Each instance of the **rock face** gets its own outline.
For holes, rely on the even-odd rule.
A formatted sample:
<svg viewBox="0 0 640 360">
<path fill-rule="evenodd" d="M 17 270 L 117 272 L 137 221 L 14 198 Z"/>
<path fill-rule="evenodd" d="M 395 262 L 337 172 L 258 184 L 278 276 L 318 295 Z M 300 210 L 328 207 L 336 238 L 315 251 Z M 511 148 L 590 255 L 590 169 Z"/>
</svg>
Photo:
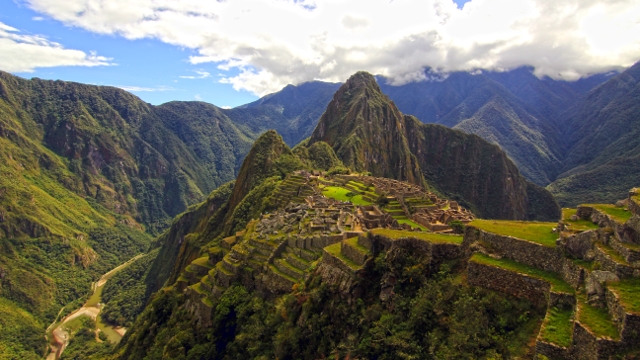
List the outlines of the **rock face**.
<svg viewBox="0 0 640 360">
<path fill-rule="evenodd" d="M 324 141 L 330 145 L 345 165 L 357 171 L 370 171 L 373 176 L 393 178 L 422 186 L 423 179 L 415 158 L 409 150 L 405 134 L 403 116 L 397 108 L 381 91 L 374 77 L 364 72 L 358 72 L 351 77 L 335 94 L 312 135 L 309 144 Z"/>
<path fill-rule="evenodd" d="M 359 171 L 369 171 L 374 176 L 388 177 L 421 185 L 426 183 L 449 198 L 457 200 L 480 217 L 489 218 L 543 220 L 556 221 L 560 215 L 559 206 L 548 192 L 523 178 L 514 164 L 498 146 L 492 145 L 475 135 L 470 135 L 438 125 L 424 125 L 413 117 L 403 115 L 397 108 L 380 90 L 373 76 L 363 71 L 353 75 L 337 92 L 321 118 L 310 140 L 309 146 L 322 140 L 330 145 L 345 165 Z"/>
</svg>

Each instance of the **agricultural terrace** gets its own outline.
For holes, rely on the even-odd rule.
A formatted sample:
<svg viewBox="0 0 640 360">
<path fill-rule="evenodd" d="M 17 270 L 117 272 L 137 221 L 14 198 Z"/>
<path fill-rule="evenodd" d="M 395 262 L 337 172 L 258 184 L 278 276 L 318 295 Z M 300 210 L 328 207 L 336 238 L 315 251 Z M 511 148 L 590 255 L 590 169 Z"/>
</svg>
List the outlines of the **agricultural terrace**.
<svg viewBox="0 0 640 360">
<path fill-rule="evenodd" d="M 510 236 L 521 239 L 526 240 L 550 247 L 555 247 L 558 235 L 552 231 L 557 225 L 556 223 L 548 222 L 504 221 L 506 220 L 489 220 L 475 219 L 467 225 L 472 226 L 487 232 L 493 233 L 506 236 Z"/>
<path fill-rule="evenodd" d="M 589 230 L 598 229 L 598 225 L 591 221 L 582 219 L 571 220 L 572 215 L 576 215 L 577 209 L 573 208 L 562 208 L 562 220 L 564 223 L 569 225 L 570 230 L 575 231 L 585 231 Z"/>
<path fill-rule="evenodd" d="M 480 253 L 476 253 L 471 257 L 470 261 L 507 270 L 522 274 L 548 282 L 551 286 L 552 291 L 574 294 L 575 290 L 561 278 L 558 274 L 529 266 L 506 258 L 496 259 Z"/>
<path fill-rule="evenodd" d="M 385 236 L 389 238 L 395 239 L 404 238 L 414 238 L 434 243 L 446 243 L 461 244 L 463 241 L 463 237 L 460 235 L 451 235 L 432 233 L 422 232 L 418 232 L 402 230 L 398 230 L 378 228 L 370 231 L 372 234 Z"/>
<path fill-rule="evenodd" d="M 623 224 L 627 222 L 631 218 L 632 214 L 628 209 L 610 204 L 587 204 L 586 206 L 592 207 L 612 217 L 617 223 Z"/>
</svg>

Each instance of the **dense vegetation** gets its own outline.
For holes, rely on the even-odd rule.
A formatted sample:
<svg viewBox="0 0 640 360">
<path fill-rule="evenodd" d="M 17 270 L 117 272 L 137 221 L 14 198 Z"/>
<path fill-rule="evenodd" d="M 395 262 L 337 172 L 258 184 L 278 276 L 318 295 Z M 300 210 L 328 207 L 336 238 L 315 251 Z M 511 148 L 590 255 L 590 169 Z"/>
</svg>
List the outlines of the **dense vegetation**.
<svg viewBox="0 0 640 360">
<path fill-rule="evenodd" d="M 526 344 L 540 322 L 540 315 L 527 303 L 513 299 L 501 294 L 467 286 L 462 283 L 454 264 L 443 266 L 437 274 L 430 276 L 426 270 L 427 259 L 406 250 L 379 256 L 369 277 L 361 280 L 366 290 L 361 297 L 348 301 L 315 276 L 291 293 L 269 301 L 239 285 L 230 287 L 214 305 L 213 326 L 193 331 L 193 320 L 186 310 L 177 310 L 185 300 L 179 292 L 168 289 L 154 299 L 137 321 L 121 352 L 123 359 L 157 359 L 161 358 L 184 359 L 216 358 L 227 359 L 247 358 L 312 359 L 329 357 L 346 358 L 410 359 L 417 358 L 492 358 L 522 355 Z M 397 280 L 392 301 L 383 302 L 379 298 L 381 276 L 391 271 Z"/>
<path fill-rule="evenodd" d="M 159 249 L 155 249 L 132 263 L 112 277 L 106 284 L 102 292 L 102 302 L 106 304 L 102 309 L 100 315 L 105 322 L 117 326 L 130 327 L 138 314 L 142 311 L 151 295 L 151 289 L 146 285 L 145 280 L 148 275 L 151 268 L 151 263 L 155 260 Z"/>
</svg>

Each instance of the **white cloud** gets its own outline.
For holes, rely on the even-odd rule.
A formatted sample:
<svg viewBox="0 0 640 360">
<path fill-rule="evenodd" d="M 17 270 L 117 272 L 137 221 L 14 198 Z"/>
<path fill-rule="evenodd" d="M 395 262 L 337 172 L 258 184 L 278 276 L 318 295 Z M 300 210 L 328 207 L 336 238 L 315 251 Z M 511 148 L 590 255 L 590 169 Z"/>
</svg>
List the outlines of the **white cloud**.
<svg viewBox="0 0 640 360">
<path fill-rule="evenodd" d="M 188 60 L 194 64 L 213 62 L 223 71 L 235 70 L 232 75 L 224 75 L 221 81 L 260 95 L 275 91 L 290 83 L 298 83 L 310 80 L 343 81 L 355 71 L 365 70 L 392 78 L 395 84 L 424 80 L 432 76 L 423 74 L 423 68 L 430 67 L 442 72 L 483 69 L 502 70 L 524 65 L 534 65 L 536 74 L 566 79 L 574 79 L 588 74 L 624 68 L 640 59 L 640 3 L 636 0 L 472 0 L 459 10 L 452 0 L 271 0 L 202 1 L 198 0 L 25 0 L 31 8 L 69 25 L 104 34 L 116 34 L 128 39 L 155 38 L 167 43 L 196 50 L 197 54 Z"/>
<path fill-rule="evenodd" d="M 177 89 L 170 87 L 165 86 L 149 87 L 130 86 L 122 85 L 112 85 L 115 87 L 131 92 L 156 92 L 173 91 L 177 90 Z"/>
<path fill-rule="evenodd" d="M 100 56 L 92 52 L 88 54 L 80 50 L 68 49 L 57 43 L 49 40 L 43 36 L 39 35 L 33 35 L 21 34 L 19 30 L 0 22 L 0 69 L 10 72 L 33 72 L 36 68 L 62 66 L 99 66 L 116 65 L 111 62 L 112 59 Z"/>
<path fill-rule="evenodd" d="M 198 101 L 202 101 L 202 98 L 200 94 L 196 94 L 194 97 L 194 99 Z"/>
<path fill-rule="evenodd" d="M 230 109 L 233 107 L 229 106 L 222 106 L 219 108 L 226 109 Z"/>
<path fill-rule="evenodd" d="M 208 78 L 212 75 L 208 72 L 199 70 L 196 70 L 195 73 L 199 75 L 191 76 L 180 76 L 180 78 L 187 79 L 203 79 Z"/>
</svg>

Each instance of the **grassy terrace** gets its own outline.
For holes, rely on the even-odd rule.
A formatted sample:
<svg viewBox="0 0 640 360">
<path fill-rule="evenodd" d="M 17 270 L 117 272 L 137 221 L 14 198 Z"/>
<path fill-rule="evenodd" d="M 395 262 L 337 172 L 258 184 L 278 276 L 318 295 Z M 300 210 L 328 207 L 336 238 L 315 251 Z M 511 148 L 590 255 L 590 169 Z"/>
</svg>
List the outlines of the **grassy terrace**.
<svg viewBox="0 0 640 360">
<path fill-rule="evenodd" d="M 271 271 L 280 276 L 288 280 L 293 283 L 297 283 L 298 281 L 298 280 L 286 274 L 281 271 L 276 267 L 274 265 L 270 264 L 269 267 L 271 270 Z"/>
<path fill-rule="evenodd" d="M 629 278 L 631 279 L 626 279 L 619 282 L 608 283 L 607 287 L 616 293 L 619 297 L 621 304 L 624 306 L 625 310 L 636 314 L 640 314 L 640 279 L 636 278 Z"/>
<path fill-rule="evenodd" d="M 555 228 L 557 224 L 549 222 L 535 222 L 515 221 L 493 220 L 486 220 L 476 219 L 467 225 L 489 232 L 501 235 L 510 236 L 534 242 L 549 247 L 556 247 L 557 234 L 552 232 L 552 228 Z"/>
<path fill-rule="evenodd" d="M 341 201 L 345 201 L 350 202 L 356 205 L 370 205 L 371 203 L 363 199 L 361 195 L 356 195 L 352 197 L 348 197 L 347 194 L 353 191 L 340 187 L 332 186 L 328 186 L 323 188 L 323 195 L 326 197 L 335 199 Z"/>
<path fill-rule="evenodd" d="M 480 253 L 476 253 L 471 257 L 470 261 L 482 264 L 496 267 L 523 274 L 533 277 L 550 283 L 552 291 L 572 294 L 576 292 L 570 285 L 563 281 L 559 275 L 555 273 L 542 270 L 508 259 L 495 259 Z"/>
<path fill-rule="evenodd" d="M 324 248 L 325 251 L 344 262 L 346 264 L 354 270 L 357 270 L 361 268 L 361 266 L 357 264 L 350 259 L 343 255 L 341 251 L 341 243 L 339 242 L 332 245 L 330 245 Z"/>
<path fill-rule="evenodd" d="M 624 257 L 614 250 L 614 249 L 607 245 L 600 243 L 596 243 L 596 246 L 607 255 L 616 262 L 624 265 L 629 266 L 629 264 Z"/>
<path fill-rule="evenodd" d="M 369 253 L 369 250 L 365 247 L 359 244 L 358 241 L 358 237 L 354 237 L 344 240 L 345 242 L 362 253 L 365 254 Z"/>
<path fill-rule="evenodd" d="M 211 265 L 208 264 L 208 261 L 209 257 L 207 256 L 203 256 L 192 261 L 192 265 L 193 264 L 208 268 L 211 268 Z"/>
<path fill-rule="evenodd" d="M 587 204 L 584 206 L 589 206 L 594 208 L 612 217 L 617 223 L 623 224 L 631 218 L 632 214 L 631 212 L 624 208 L 619 208 L 614 205 L 610 204 Z"/>
<path fill-rule="evenodd" d="M 607 310 L 595 307 L 587 303 L 585 298 L 582 296 L 578 296 L 578 311 L 577 318 L 584 326 L 588 328 L 598 337 L 607 337 L 615 340 L 619 340 L 619 332 L 616 326 L 612 321 L 610 316 Z"/>
<path fill-rule="evenodd" d="M 427 231 L 428 229 L 421 225 L 414 222 L 414 221 L 407 219 L 396 219 L 396 221 L 400 224 L 407 224 L 414 228 L 418 228 L 424 231 Z"/>
<path fill-rule="evenodd" d="M 564 347 L 570 347 L 572 340 L 573 326 L 572 319 L 574 311 L 569 308 L 567 309 L 554 307 L 548 309 L 540 335 L 540 338 L 544 341 Z"/>
<path fill-rule="evenodd" d="M 577 231 L 583 231 L 597 229 L 599 228 L 598 225 L 588 220 L 580 219 L 574 221 L 569 218 L 577 213 L 577 209 L 563 208 L 562 211 L 562 220 L 566 223 L 570 225 L 570 230 Z"/>
<path fill-rule="evenodd" d="M 371 233 L 377 235 L 382 235 L 393 239 L 406 238 L 415 238 L 435 243 L 446 243 L 461 244 L 464 238 L 460 235 L 449 235 L 432 233 L 422 232 L 416 232 L 403 230 L 381 229 L 380 228 L 371 230 Z"/>
</svg>

